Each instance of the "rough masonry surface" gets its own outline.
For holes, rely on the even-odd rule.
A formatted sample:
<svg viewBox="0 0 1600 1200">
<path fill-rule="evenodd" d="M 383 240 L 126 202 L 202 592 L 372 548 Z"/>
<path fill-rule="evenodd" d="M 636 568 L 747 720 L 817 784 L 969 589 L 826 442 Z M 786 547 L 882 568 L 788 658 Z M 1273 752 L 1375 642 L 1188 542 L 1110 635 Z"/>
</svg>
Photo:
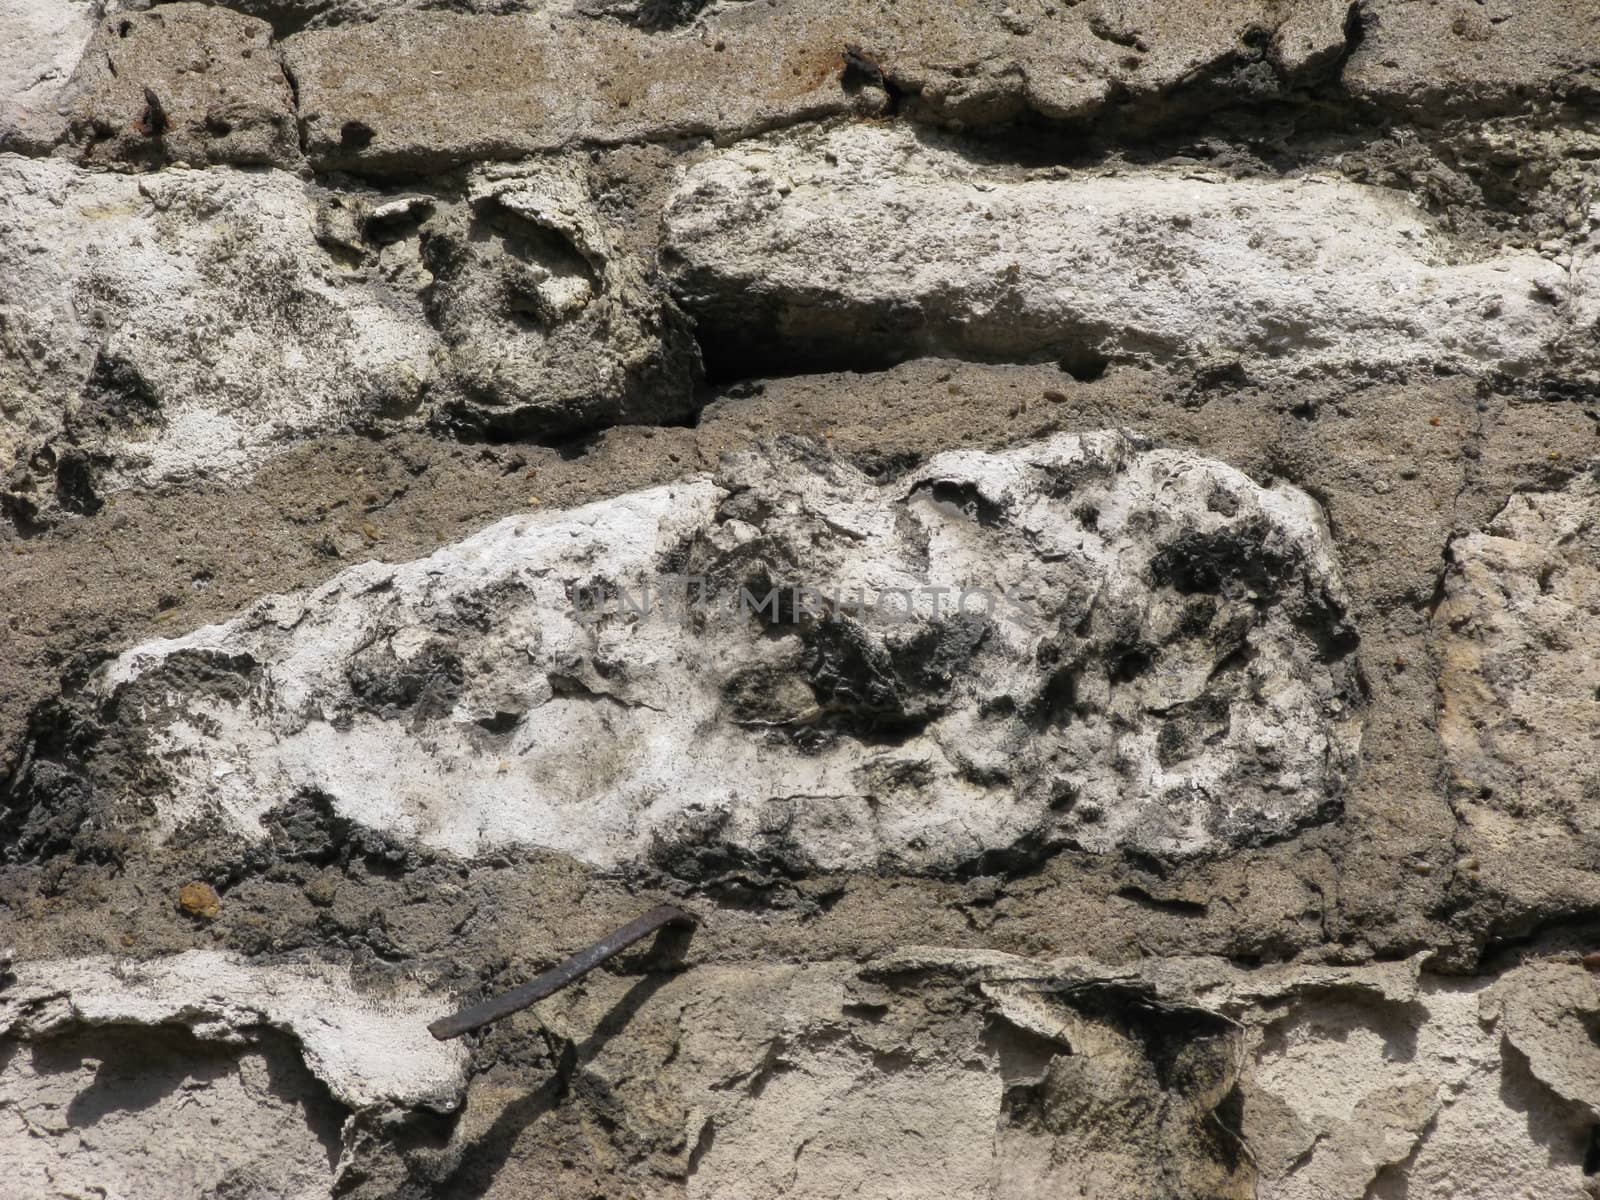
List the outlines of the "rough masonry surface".
<svg viewBox="0 0 1600 1200">
<path fill-rule="evenodd" d="M 950 452 L 890 486 L 790 448 L 728 463 L 724 476 L 641 492 L 563 513 L 510 519 L 415 564 L 359 567 L 313 593 L 272 598 L 238 621 L 129 651 L 95 684 L 119 719 L 137 728 L 170 784 L 154 788 L 157 838 L 204 820 L 259 839 L 263 813 L 317 793 L 350 819 L 465 856 L 514 842 L 560 850 L 602 867 L 653 861 L 672 873 L 730 854 L 780 862 L 785 869 L 952 869 L 1062 844 L 1178 857 L 1281 838 L 1334 812 L 1359 739 L 1361 692 L 1345 598 L 1319 513 L 1303 494 L 1260 488 L 1222 465 L 1111 433 L 1062 437 L 1000 454 Z"/>
<path fill-rule="evenodd" d="M 1600 1196 L 1600 670 L 1600 11 L 1581 0 L 0 0 L 0 1191 L 26 1199 L 773 1200 L 804 1197 L 1162 1200 L 1568 1200 Z M 692 913 L 695 927 L 640 942 L 538 1005 L 446 1044 L 428 1023 L 533 978 L 661 903 Z"/>
</svg>

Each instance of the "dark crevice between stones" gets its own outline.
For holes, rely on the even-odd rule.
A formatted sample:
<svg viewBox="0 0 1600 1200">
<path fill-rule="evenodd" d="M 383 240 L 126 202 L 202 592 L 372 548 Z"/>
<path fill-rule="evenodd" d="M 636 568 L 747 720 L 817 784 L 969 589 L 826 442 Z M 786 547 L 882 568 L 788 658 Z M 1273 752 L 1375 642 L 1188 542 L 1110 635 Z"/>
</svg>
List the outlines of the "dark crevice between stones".
<svg viewBox="0 0 1600 1200">
<path fill-rule="evenodd" d="M 170 121 L 164 105 L 152 88 L 145 86 L 142 91 L 145 105 L 137 124 L 140 131 L 150 138 L 158 140 L 164 137 L 170 126 Z"/>
<path fill-rule="evenodd" d="M 1074 351 L 1061 357 L 1057 364 L 1060 370 L 1080 383 L 1092 383 L 1102 378 L 1111 364 L 1111 359 L 1106 355 L 1092 348 L 1080 347 Z"/>
<path fill-rule="evenodd" d="M 792 674 L 746 672 L 730 680 L 725 694 L 735 722 L 780 733 L 802 750 L 817 750 L 843 736 L 875 744 L 899 744 L 921 732 L 946 709 L 953 681 L 988 635 L 987 621 L 975 616 L 958 617 L 930 626 L 919 626 L 905 639 L 876 639 L 854 620 L 836 615 L 799 624 L 803 653 Z M 774 695 L 791 676 L 809 692 L 810 703 L 800 712 L 791 712 L 794 702 L 788 695 Z"/>
<path fill-rule="evenodd" d="M 309 143 L 308 125 L 301 113 L 301 97 L 299 80 L 278 46 L 274 44 L 273 49 L 290 94 L 291 106 L 295 123 L 297 143 L 302 158 L 306 155 Z"/>
<path fill-rule="evenodd" d="M 1185 1051 L 1195 1043 L 1213 1042 L 1221 1047 L 1232 1042 L 1238 1028 L 1225 1017 L 1202 1009 L 1183 1007 L 1163 1002 L 1140 988 L 1121 983 L 1097 981 L 1069 986 L 1055 994 L 1067 1005 L 1141 1043 L 1163 1089 L 1184 1092 L 1196 1081 L 1184 1077 L 1194 1067 L 1186 1062 Z"/>
<path fill-rule="evenodd" d="M 53 699 L 38 706 L 31 715 L 28 733 L 21 759 L 6 780 L 0 782 L 0 861 L 10 864 L 41 861 L 73 852 L 95 812 L 93 785 L 76 765 L 99 742 L 103 730 L 69 702 Z"/>
<path fill-rule="evenodd" d="M 575 11 L 586 17 L 614 19 L 650 32 L 663 32 L 682 28 L 692 23 L 709 4 L 711 0 L 577 0 Z"/>
<path fill-rule="evenodd" d="M 926 462 L 925 454 L 910 450 L 889 450 L 869 448 L 840 452 L 842 457 L 878 484 L 887 484 L 903 478 L 914 472 Z"/>
<path fill-rule="evenodd" d="M 1184 918 L 1202 918 L 1208 915 L 1208 906 L 1203 903 L 1178 899 L 1157 897 L 1137 885 L 1127 885 L 1117 890 L 1115 894 L 1120 898 L 1128 900 L 1141 908 Z"/>
<path fill-rule="evenodd" d="M 80 442 L 97 437 L 151 428 L 164 424 L 159 396 L 155 387 L 132 360 L 110 352 L 103 347 L 97 353 L 77 406 L 68 416 L 67 427 L 73 439 Z"/>
<path fill-rule="evenodd" d="M 111 649 L 99 648 L 71 656 L 60 673 L 58 694 L 32 707 L 20 754 L 8 774 L 0 775 L 0 863 L 41 862 L 58 854 L 73 853 L 78 861 L 117 861 L 121 848 L 101 837 L 100 809 L 85 764 L 105 739 L 106 727 L 101 718 L 114 719 L 117 697 L 106 703 L 106 714 L 81 694 L 94 673 L 116 656 Z M 113 775 L 131 785 L 140 773 L 114 752 Z"/>
<path fill-rule="evenodd" d="M 433 640 L 413 656 L 403 661 L 385 646 L 370 645 L 359 650 L 352 659 L 346 673 L 351 694 L 361 707 L 385 720 L 406 716 L 413 720 L 426 720 L 446 715 L 462 690 L 465 669 L 459 655 L 442 641 Z"/>
<path fill-rule="evenodd" d="M 692 279 L 682 281 L 674 291 L 690 315 L 707 385 L 726 395 L 761 380 L 829 373 L 877 374 L 917 358 L 939 358 L 994 366 L 1052 364 L 1075 381 L 1083 383 L 1099 380 L 1116 360 L 1100 348 L 1109 332 L 1054 330 L 1024 348 L 988 347 L 963 334 L 952 322 L 932 322 L 918 305 L 895 304 L 833 312 L 824 298 L 785 297 L 768 302 L 741 293 L 737 303 L 696 305 L 692 297 L 700 290 Z M 807 314 L 816 317 L 816 327 L 808 332 L 792 332 L 805 327 Z M 1005 335 L 1023 343 L 1026 335 Z"/>
<path fill-rule="evenodd" d="M 1008 846 L 987 849 L 964 861 L 942 870 L 929 871 L 929 877 L 955 883 L 968 883 L 985 878 L 997 878 L 1009 885 L 1041 874 L 1058 854 L 1071 849 L 1069 841 L 1043 828 L 1034 828 L 1025 832 Z"/>
<path fill-rule="evenodd" d="M 56 459 L 55 474 L 55 500 L 62 510 L 78 515 L 93 516 L 103 508 L 104 501 L 97 491 L 99 474 L 111 461 L 109 456 L 75 448 L 69 448 L 60 452 Z"/>
<path fill-rule="evenodd" d="M 914 488 L 911 496 L 925 496 L 947 512 L 961 515 L 985 527 L 994 528 L 1003 525 L 1006 519 L 1005 509 L 984 496 L 976 484 L 963 481 L 931 480 Z"/>
<path fill-rule="evenodd" d="M 1164 545 L 1150 561 L 1151 582 L 1157 587 L 1170 586 L 1181 594 L 1237 592 L 1241 585 L 1255 594 L 1258 605 L 1271 605 L 1282 591 L 1285 582 L 1297 564 L 1269 545 L 1270 528 L 1263 522 L 1253 520 L 1214 531 L 1194 530 L 1183 534 Z"/>
<path fill-rule="evenodd" d="M 1429 970 L 1460 974 L 1501 974 L 1528 960 L 1566 954 L 1588 954 L 1600 945 L 1600 907 L 1585 906 L 1552 913 L 1500 911 L 1505 903 L 1486 888 L 1463 890 L 1429 915 L 1458 928 L 1472 944 L 1469 948 L 1427 964 Z M 1474 917 L 1477 928 L 1465 927 L 1464 917 Z"/>
</svg>

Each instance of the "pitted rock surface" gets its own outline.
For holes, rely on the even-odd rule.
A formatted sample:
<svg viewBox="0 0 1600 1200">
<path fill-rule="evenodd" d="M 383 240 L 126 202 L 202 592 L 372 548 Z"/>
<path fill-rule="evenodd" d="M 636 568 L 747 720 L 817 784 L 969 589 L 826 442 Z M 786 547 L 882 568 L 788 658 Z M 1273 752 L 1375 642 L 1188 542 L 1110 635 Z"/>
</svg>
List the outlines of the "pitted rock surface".
<svg viewBox="0 0 1600 1200">
<path fill-rule="evenodd" d="M 219 6 L 187 2 L 163 5 L 148 12 L 124 12 L 105 16 L 85 52 L 78 71 L 68 87 L 69 139 L 85 163 L 113 162 L 136 165 L 229 163 L 294 167 L 300 159 L 292 86 L 284 74 L 268 23 Z"/>
<path fill-rule="evenodd" d="M 791 875 L 819 869 L 951 870 L 1039 855 L 1060 844 L 1179 857 L 1278 839 L 1335 814 L 1359 739 L 1362 695 L 1343 589 L 1316 506 L 1291 489 L 1264 490 L 1222 465 L 1109 433 L 1054 439 L 1001 454 L 950 452 L 891 486 L 788 449 L 729 463 L 722 478 L 659 488 L 563 513 L 514 518 L 427 559 L 395 568 L 362 566 L 313 593 L 275 598 L 234 622 L 127 652 L 95 686 L 171 782 L 151 790 L 160 838 L 202 821 L 260 839 L 264 813 L 321 794 L 345 817 L 463 856 L 514 843 L 560 850 L 601 867 L 646 863 L 694 879 L 728 856 L 781 865 Z"/>
</svg>

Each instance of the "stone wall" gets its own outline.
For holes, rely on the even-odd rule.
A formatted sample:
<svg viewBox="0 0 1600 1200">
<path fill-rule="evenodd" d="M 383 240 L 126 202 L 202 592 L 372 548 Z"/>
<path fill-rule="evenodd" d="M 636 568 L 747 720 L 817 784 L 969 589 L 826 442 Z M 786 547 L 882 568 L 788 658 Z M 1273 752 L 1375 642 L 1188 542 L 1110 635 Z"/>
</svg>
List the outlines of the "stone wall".
<svg viewBox="0 0 1600 1200">
<path fill-rule="evenodd" d="M 19 1197 L 777 1197 L 1420 1200 L 1600 1197 L 1600 287 L 1600 8 L 1586 0 L 339 0 L 0 0 L 0 1172 Z M 698 928 L 641 944 L 551 999 L 457 1042 L 435 1042 L 429 1021 L 530 978 L 661 902 L 693 912 Z"/>
</svg>

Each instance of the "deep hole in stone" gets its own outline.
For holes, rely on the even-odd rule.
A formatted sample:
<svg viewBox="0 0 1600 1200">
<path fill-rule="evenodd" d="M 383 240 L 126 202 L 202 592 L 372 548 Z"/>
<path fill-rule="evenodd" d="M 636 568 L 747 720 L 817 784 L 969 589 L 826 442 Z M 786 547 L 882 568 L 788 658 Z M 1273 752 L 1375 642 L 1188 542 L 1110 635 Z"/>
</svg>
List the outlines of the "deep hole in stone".
<svg viewBox="0 0 1600 1200">
<path fill-rule="evenodd" d="M 340 141 L 341 147 L 349 150 L 360 151 L 371 145 L 376 133 L 371 127 L 360 121 L 352 120 L 344 123 L 340 130 Z"/>
<path fill-rule="evenodd" d="M 1086 349 L 1063 356 L 1058 364 L 1061 370 L 1080 383 L 1090 383 L 1102 378 L 1110 364 L 1109 358 L 1091 349 Z"/>
<path fill-rule="evenodd" d="M 91 517 L 102 508 L 104 503 L 96 491 L 96 464 L 88 453 L 77 449 L 71 449 L 61 455 L 56 468 L 56 489 L 57 501 L 64 510 Z"/>
<path fill-rule="evenodd" d="M 708 385 L 720 391 L 747 385 L 754 380 L 837 372 L 880 373 L 917 358 L 941 358 L 996 366 L 1052 364 L 1078 382 L 1093 382 L 1103 376 L 1111 360 L 1096 348 L 1110 333 L 1094 327 L 1020 332 L 1009 330 L 973 331 L 925 313 L 920 305 L 895 302 L 836 311 L 806 299 L 766 309 L 746 296 L 737 307 L 730 302 L 698 303 L 689 296 L 684 301 L 694 320 L 694 332 Z M 663 252 L 663 265 L 672 262 L 671 248 Z"/>
</svg>

